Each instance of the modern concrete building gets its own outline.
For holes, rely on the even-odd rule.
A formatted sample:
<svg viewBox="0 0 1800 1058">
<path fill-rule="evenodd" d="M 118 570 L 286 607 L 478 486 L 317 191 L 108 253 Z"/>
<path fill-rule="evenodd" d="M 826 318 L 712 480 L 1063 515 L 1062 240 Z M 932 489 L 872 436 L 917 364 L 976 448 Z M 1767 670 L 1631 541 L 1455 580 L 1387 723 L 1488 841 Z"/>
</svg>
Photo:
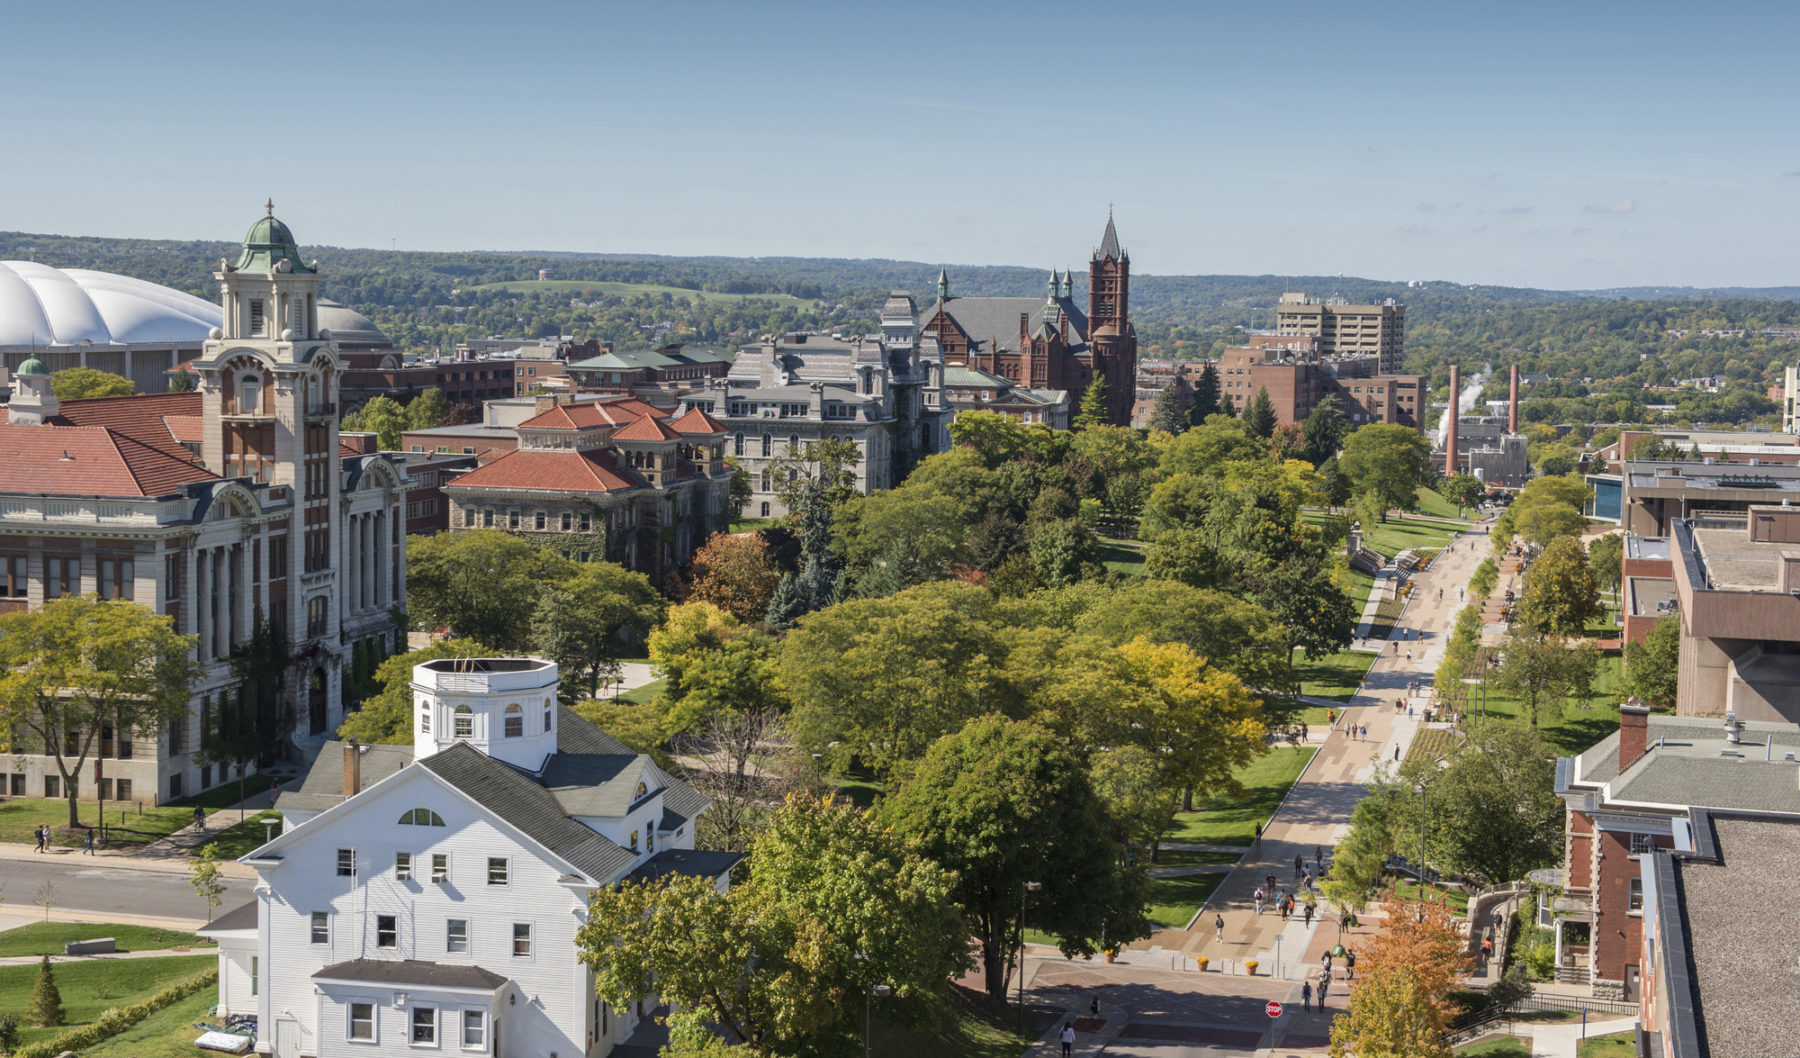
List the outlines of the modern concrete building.
<svg viewBox="0 0 1800 1058">
<path fill-rule="evenodd" d="M 1731 710 L 1744 720 L 1800 722 L 1800 506 L 1752 506 L 1743 518 L 1687 518 L 1674 521 L 1670 538 L 1676 608 L 1682 625 L 1677 711 L 1684 715 L 1717 716 Z"/>
<path fill-rule="evenodd" d="M 1341 298 L 1315 299 L 1300 293 L 1285 293 L 1276 306 L 1277 334 L 1283 336 L 1313 336 L 1321 339 L 1320 353 L 1327 358 L 1350 355 L 1373 357 L 1378 360 L 1377 372 L 1385 374 L 1398 373 L 1402 370 L 1405 306 L 1391 299 L 1377 305 L 1353 305 Z"/>
<path fill-rule="evenodd" d="M 1660 460 L 1627 462 L 1622 469 L 1621 524 L 1631 533 L 1647 536 L 1669 536 L 1674 520 L 1690 517 L 1727 517 L 1741 520 L 1751 506 L 1800 503 L 1800 467 L 1768 464 L 1751 465 Z"/>
</svg>

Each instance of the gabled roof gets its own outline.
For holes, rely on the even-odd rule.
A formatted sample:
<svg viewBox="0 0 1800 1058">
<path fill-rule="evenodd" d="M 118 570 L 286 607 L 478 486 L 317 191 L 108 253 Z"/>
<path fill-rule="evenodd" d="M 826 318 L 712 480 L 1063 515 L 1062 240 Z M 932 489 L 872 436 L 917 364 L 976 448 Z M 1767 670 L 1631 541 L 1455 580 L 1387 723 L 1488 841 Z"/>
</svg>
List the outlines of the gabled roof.
<svg viewBox="0 0 1800 1058">
<path fill-rule="evenodd" d="M 61 403 L 55 423 L 67 425 L 105 427 L 152 447 L 159 448 L 183 460 L 193 460 L 192 455 L 175 440 L 165 419 L 169 417 L 201 418 L 204 413 L 203 394 L 197 390 L 177 393 L 145 394 L 121 397 L 84 399 Z"/>
<path fill-rule="evenodd" d="M 696 435 L 719 434 L 726 432 L 726 427 L 696 405 L 669 424 L 675 432 L 686 435 Z"/>
<path fill-rule="evenodd" d="M 163 447 L 153 447 L 117 431 L 99 427 L 41 425 L 37 426 L 0 426 L 0 492 L 10 493 L 137 498 L 170 495 L 187 483 L 218 480 L 217 476 L 196 463 L 184 449 L 178 458 Z"/>
<path fill-rule="evenodd" d="M 615 492 L 640 487 L 639 483 L 620 471 L 610 451 L 599 449 L 560 451 L 516 450 L 503 453 L 488 463 L 464 474 L 443 487 L 450 489 L 474 488 L 572 492 Z"/>
<path fill-rule="evenodd" d="M 560 404 L 520 423 L 520 429 L 569 429 L 573 430 L 625 426 L 639 418 L 638 414 L 620 410 L 611 402 L 585 402 L 570 404 Z"/>
<path fill-rule="evenodd" d="M 200 416 L 179 416 L 171 415 L 164 417 L 164 424 L 172 438 L 178 443 L 199 443 L 203 441 L 204 418 Z"/>
<path fill-rule="evenodd" d="M 613 818 L 623 817 L 637 800 L 636 787 L 641 781 L 646 787 L 646 797 L 666 787 L 667 781 L 648 756 L 628 752 L 624 754 L 555 754 L 548 761 L 540 778 L 566 812 L 571 815 Z"/>
<path fill-rule="evenodd" d="M 617 350 L 568 364 L 568 368 L 578 370 L 586 369 L 603 370 L 632 370 L 662 368 L 675 366 L 676 361 L 655 351 L 649 350 L 621 351 Z"/>
<path fill-rule="evenodd" d="M 950 318 L 982 352 L 1015 352 L 1019 346 L 1019 319 L 1021 314 L 1027 316 L 1028 330 L 1045 325 L 1048 308 L 1069 318 L 1070 328 L 1069 352 L 1081 351 L 1088 332 L 1088 320 L 1073 299 L 1060 297 L 1052 301 L 1042 296 L 1032 297 L 959 297 L 940 300 L 920 315 L 921 327 L 928 326 L 940 310 Z M 1053 329 L 1060 333 L 1060 320 Z"/>
<path fill-rule="evenodd" d="M 742 857 L 739 853 L 701 850 L 671 849 L 656 853 L 626 876 L 625 882 L 651 881 L 670 876 L 684 876 L 716 879 L 732 869 Z"/>
<path fill-rule="evenodd" d="M 681 435 L 657 418 L 645 415 L 612 435 L 614 440 L 635 441 L 659 441 L 678 440 Z"/>
<path fill-rule="evenodd" d="M 325 742 L 297 788 L 280 791 L 276 799 L 276 808 L 281 811 L 321 812 L 343 802 L 343 742 L 331 740 Z M 369 744 L 362 748 L 359 772 L 362 787 L 367 788 L 399 771 L 413 761 L 413 747 L 409 745 Z"/>
<path fill-rule="evenodd" d="M 943 382 L 944 386 L 977 386 L 985 388 L 1006 388 L 1012 385 L 1009 380 L 963 364 L 951 364 L 944 369 Z"/>
</svg>

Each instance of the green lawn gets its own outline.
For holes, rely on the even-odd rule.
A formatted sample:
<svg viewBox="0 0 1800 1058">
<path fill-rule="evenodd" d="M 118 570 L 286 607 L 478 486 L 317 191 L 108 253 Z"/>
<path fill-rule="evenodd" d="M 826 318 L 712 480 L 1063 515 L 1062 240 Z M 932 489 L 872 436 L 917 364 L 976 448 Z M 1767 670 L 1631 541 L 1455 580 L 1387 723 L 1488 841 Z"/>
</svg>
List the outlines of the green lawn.
<svg viewBox="0 0 1800 1058">
<path fill-rule="evenodd" d="M 768 518 L 738 518 L 731 521 L 729 527 L 729 532 L 735 534 L 753 532 L 769 528 L 776 524 L 776 519 Z"/>
<path fill-rule="evenodd" d="M 1577 1042 L 1576 1058 L 1635 1058 L 1636 1054 L 1635 1032 L 1629 1031 L 1605 1036 L 1591 1037 Z"/>
<path fill-rule="evenodd" d="M 1532 1050 L 1517 1038 L 1508 1036 L 1457 1049 L 1454 1053 L 1462 1058 L 1531 1058 Z"/>
<path fill-rule="evenodd" d="M 1407 751 L 1407 759 L 1444 759 L 1456 742 L 1456 735 L 1448 730 L 1433 728 L 1425 728 L 1416 733 Z"/>
<path fill-rule="evenodd" d="M 206 1015 L 219 999 L 215 989 L 204 990 L 148 1017 L 104 1042 L 81 1052 L 82 1058 L 197 1058 L 210 1052 L 202 1052 L 192 1045 L 202 1032 L 192 1026 L 197 1022 L 213 1020 Z"/>
<path fill-rule="evenodd" d="M 1368 639 L 1379 643 L 1387 640 L 1400 618 L 1405 606 L 1407 596 L 1400 594 L 1394 594 L 1378 603 L 1374 614 L 1371 618 Z"/>
<path fill-rule="evenodd" d="M 216 954 L 125 960 L 103 960 L 55 964 L 55 978 L 62 998 L 67 1025 L 53 1028 L 28 1028 L 21 1026 L 22 1045 L 56 1036 L 70 1027 L 87 1023 L 106 1010 L 139 1002 L 171 985 L 216 967 Z M 35 965 L 0 967 L 0 1010 L 24 1012 L 39 970 Z"/>
<path fill-rule="evenodd" d="M 1358 651 L 1341 651 L 1316 660 L 1308 660 L 1297 652 L 1293 664 L 1303 695 L 1322 697 L 1347 702 L 1356 692 L 1362 680 L 1376 658 L 1376 654 Z M 1322 711 L 1318 716 L 1323 719 Z"/>
<path fill-rule="evenodd" d="M 1444 519 L 1457 520 L 1465 515 L 1459 515 L 1456 505 L 1435 491 L 1421 487 L 1417 492 L 1419 503 L 1419 513 L 1426 516 Z"/>
<path fill-rule="evenodd" d="M 884 784 L 865 769 L 854 769 L 837 778 L 838 791 L 859 807 L 864 808 L 870 807 L 878 796 L 883 792 Z"/>
<path fill-rule="evenodd" d="M 1197 812 L 1178 813 L 1173 827 L 1164 841 L 1207 844 L 1248 845 L 1254 841 L 1257 823 L 1265 823 L 1279 805 L 1315 750 L 1310 747 L 1280 747 L 1240 768 L 1236 775 L 1242 791 L 1236 795 L 1222 792 L 1211 798 L 1196 797 Z"/>
<path fill-rule="evenodd" d="M 111 923 L 83 923 L 39 922 L 0 931 L 0 957 L 15 957 L 47 954 L 62 955 L 65 942 L 113 937 L 118 951 L 144 951 L 186 947 L 211 947 L 213 943 L 186 932 L 134 925 Z"/>
<path fill-rule="evenodd" d="M 1373 575 L 1358 570 L 1350 569 L 1345 572 L 1350 584 L 1349 594 L 1357 606 L 1359 614 L 1362 608 L 1366 603 L 1373 589 L 1374 579 Z"/>
<path fill-rule="evenodd" d="M 631 690 L 627 691 L 617 696 L 617 700 L 639 704 L 651 704 L 662 693 L 667 683 L 667 679 L 660 679 Z"/>
<path fill-rule="evenodd" d="M 1135 542 L 1109 539 L 1103 539 L 1098 542 L 1099 556 L 1103 565 L 1109 570 L 1128 575 L 1143 575 L 1147 555 L 1142 545 Z"/>
<path fill-rule="evenodd" d="M 265 816 L 274 817 L 275 813 L 269 810 L 251 812 L 242 823 L 234 822 L 223 830 L 213 832 L 212 843 L 216 845 L 219 861 L 234 860 L 267 843 L 265 835 L 278 836 L 281 832 L 280 823 L 266 828 L 261 821 Z"/>
<path fill-rule="evenodd" d="M 241 788 L 236 780 L 229 781 L 195 796 L 181 799 L 171 804 L 190 807 L 198 803 L 210 810 L 222 809 L 237 805 L 242 800 L 266 792 L 276 777 L 260 774 L 251 774 L 244 777 Z"/>
<path fill-rule="evenodd" d="M 1613 656 L 1600 658 L 1599 672 L 1594 685 L 1595 693 L 1581 702 L 1540 707 L 1540 731 L 1560 755 L 1578 754 L 1617 730 L 1619 713 L 1616 699 L 1621 685 L 1622 658 Z M 1487 692 L 1487 715 L 1526 720 L 1526 710 L 1518 698 L 1489 685 Z M 1481 711 L 1482 690 L 1478 687 L 1473 689 L 1466 704 L 1471 716 L 1478 716 Z"/>
<path fill-rule="evenodd" d="M 712 292 L 655 284 L 584 280 L 539 280 L 532 279 L 499 282 L 474 286 L 468 289 L 481 290 L 501 290 L 509 292 L 553 291 L 564 292 L 598 291 L 602 293 L 628 297 L 645 294 L 668 294 L 676 298 L 734 303 L 752 299 L 759 299 L 794 305 L 812 305 L 813 302 L 784 294 L 740 294 Z"/>
<path fill-rule="evenodd" d="M 139 847 L 163 838 L 193 821 L 192 809 L 172 806 L 146 807 L 120 802 L 106 802 L 104 808 L 108 848 Z M 30 798 L 14 798 L 0 803 L 0 841 L 31 844 L 33 830 L 46 823 L 53 828 L 53 845 L 77 848 L 82 845 L 85 831 L 62 833 L 68 822 L 67 801 Z M 100 808 L 94 801 L 80 801 L 79 817 L 85 826 L 99 822 Z"/>
<path fill-rule="evenodd" d="M 1447 897 L 1451 905 L 1462 915 L 1467 915 L 1468 899 L 1467 894 L 1457 889 L 1431 884 L 1425 886 L 1422 893 L 1417 881 L 1400 875 L 1394 883 L 1394 891 L 1397 898 L 1405 900 L 1420 899 L 1441 900 Z"/>
<path fill-rule="evenodd" d="M 1235 865 L 1241 858 L 1241 854 L 1222 852 L 1205 852 L 1161 849 L 1154 864 L 1159 867 L 1217 865 Z"/>
<path fill-rule="evenodd" d="M 1018 1058 L 1032 1041 L 1018 1034 L 1019 1016 L 1016 1007 L 995 1003 L 983 994 L 954 986 L 936 1024 L 924 1026 L 909 1026 L 889 1023 L 880 1017 L 880 999 L 873 1000 L 869 1045 L 870 1054 L 882 1058 L 917 1058 L 922 1055 L 955 1055 L 961 1058 Z"/>
<path fill-rule="evenodd" d="M 1221 874 L 1205 874 L 1171 878 L 1153 878 L 1148 881 L 1149 906 L 1147 915 L 1157 928 L 1181 928 L 1186 926 L 1201 906 L 1226 876 Z"/>
<path fill-rule="evenodd" d="M 1604 611 L 1602 616 L 1589 623 L 1584 632 L 1584 637 L 1591 639 L 1620 639 L 1623 635 L 1623 628 L 1618 622 L 1620 611 L 1610 600 L 1610 596 L 1602 594 L 1602 603 Z"/>
<path fill-rule="evenodd" d="M 1428 519 L 1411 516 L 1404 518 L 1391 515 L 1387 522 L 1364 527 L 1364 540 L 1365 544 L 1391 559 L 1401 550 L 1414 549 L 1441 548 L 1467 528 L 1466 523 Z"/>
</svg>

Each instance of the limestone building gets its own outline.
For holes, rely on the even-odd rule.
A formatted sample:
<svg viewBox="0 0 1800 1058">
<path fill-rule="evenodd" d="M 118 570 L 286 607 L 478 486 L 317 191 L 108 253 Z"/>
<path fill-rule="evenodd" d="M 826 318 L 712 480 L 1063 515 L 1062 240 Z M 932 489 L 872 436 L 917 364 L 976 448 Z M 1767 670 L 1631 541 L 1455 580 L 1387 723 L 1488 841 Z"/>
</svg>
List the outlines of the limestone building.
<svg viewBox="0 0 1800 1058">
<path fill-rule="evenodd" d="M 187 714 L 162 731 L 102 731 L 100 767 L 75 777 L 81 798 L 155 803 L 197 792 L 227 780 L 224 768 L 201 763 L 198 753 L 213 710 L 241 692 L 230 657 L 247 643 L 258 621 L 269 621 L 285 636 L 289 659 L 282 706 L 289 735 L 274 752 L 291 754 L 327 736 L 342 721 L 345 679 L 405 644 L 390 614 L 404 596 L 403 506 L 408 481 L 389 458 L 342 448 L 336 423 L 341 361 L 329 329 L 319 327 L 318 272 L 301 258 L 292 234 L 271 212 L 253 226 L 235 260 L 222 261 L 218 279 L 223 314 L 192 363 L 200 381 L 197 391 L 58 403 L 44 362 L 32 357 L 19 364 L 6 426 L 0 428 L 0 609 L 21 609 L 75 593 L 133 601 L 172 617 L 178 632 L 197 635 L 202 674 Z M 8 795 L 58 796 L 65 792 L 53 757 L 17 751 L 0 761 Z"/>
</svg>

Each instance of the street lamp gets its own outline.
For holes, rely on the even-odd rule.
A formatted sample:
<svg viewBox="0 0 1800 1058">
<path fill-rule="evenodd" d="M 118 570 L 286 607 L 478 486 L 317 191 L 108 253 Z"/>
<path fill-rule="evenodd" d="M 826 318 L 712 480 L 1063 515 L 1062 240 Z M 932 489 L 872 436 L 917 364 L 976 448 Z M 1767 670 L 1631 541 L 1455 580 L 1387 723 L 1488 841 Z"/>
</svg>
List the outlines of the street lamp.
<svg viewBox="0 0 1800 1058">
<path fill-rule="evenodd" d="M 1421 798 L 1420 850 L 1418 880 L 1420 898 L 1423 899 L 1424 892 L 1426 864 L 1425 860 L 1427 797 L 1428 785 L 1422 781 L 1417 784 L 1416 789 Z"/>
<path fill-rule="evenodd" d="M 891 986 L 886 984 L 877 984 L 868 988 L 865 993 L 865 1007 L 864 1046 L 865 1058 L 870 1058 L 871 997 L 889 997 L 892 992 Z"/>
<path fill-rule="evenodd" d="M 1025 881 L 1022 885 L 1020 907 L 1020 956 L 1018 966 L 1018 978 L 1017 991 L 1021 1032 L 1024 1024 L 1023 985 L 1025 962 L 1025 925 L 1024 921 L 1026 898 L 1027 893 L 1042 891 L 1043 885 L 1038 881 Z"/>
</svg>

